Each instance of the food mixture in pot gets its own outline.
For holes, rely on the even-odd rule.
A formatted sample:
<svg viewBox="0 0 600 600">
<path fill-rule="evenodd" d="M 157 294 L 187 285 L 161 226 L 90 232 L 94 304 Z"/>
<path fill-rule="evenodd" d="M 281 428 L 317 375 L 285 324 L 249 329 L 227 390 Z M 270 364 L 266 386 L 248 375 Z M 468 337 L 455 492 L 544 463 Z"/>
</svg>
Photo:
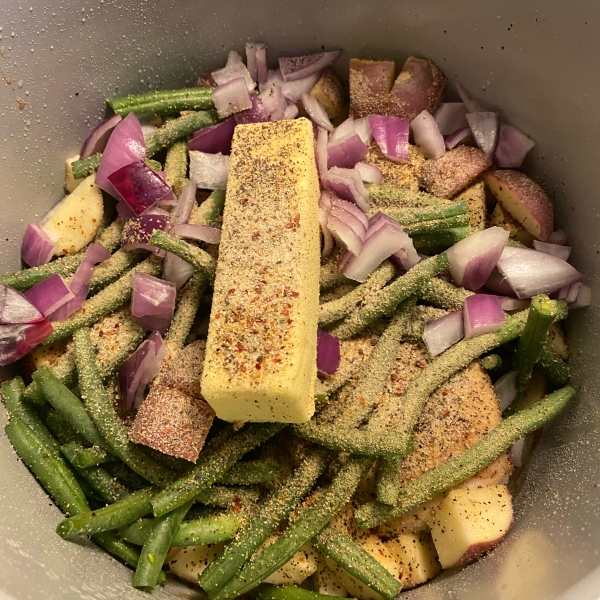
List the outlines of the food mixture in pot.
<svg viewBox="0 0 600 600">
<path fill-rule="evenodd" d="M 398 74 L 395 62 L 351 58 L 347 79 L 333 69 L 341 50 L 269 61 L 264 43 L 246 44 L 246 59 L 231 51 L 224 67 L 198 80 L 198 87 L 132 95 L 108 101 L 109 114 L 66 162 L 65 197 L 42 221 L 28 225 L 22 243 L 23 270 L 0 277 L 0 366 L 12 364 L 19 375 L 1 385 L 9 420 L 5 430 L 16 452 L 64 514 L 56 533 L 73 541 L 84 535 L 135 571 L 132 585 L 149 593 L 172 575 L 203 589 L 211 600 L 230 600 L 248 592 L 264 600 L 318 600 L 324 596 L 394 600 L 400 591 L 425 583 L 446 568 L 467 564 L 499 544 L 513 523 L 512 498 L 541 428 L 565 408 L 576 392 L 569 385 L 569 350 L 562 324 L 571 310 L 589 305 L 591 292 L 569 260 L 568 237 L 554 222 L 552 201 L 539 185 L 518 169 L 535 142 L 454 84 L 461 101 L 445 101 L 446 76 L 431 60 L 409 56 Z"/>
</svg>

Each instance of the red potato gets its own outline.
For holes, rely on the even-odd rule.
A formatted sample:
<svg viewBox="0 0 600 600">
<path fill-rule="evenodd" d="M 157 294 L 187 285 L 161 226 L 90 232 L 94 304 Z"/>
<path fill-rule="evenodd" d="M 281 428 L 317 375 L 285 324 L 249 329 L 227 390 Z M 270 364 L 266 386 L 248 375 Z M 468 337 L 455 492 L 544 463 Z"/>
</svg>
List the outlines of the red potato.
<svg viewBox="0 0 600 600">
<path fill-rule="evenodd" d="M 535 182 L 524 174 L 518 171 L 505 169 L 496 169 L 484 174 L 484 180 L 494 195 L 505 210 L 532 235 L 539 240 L 546 241 L 549 237 L 553 230 L 554 215 L 552 202 L 542 188 Z"/>
<path fill-rule="evenodd" d="M 310 92 L 311 96 L 318 100 L 325 110 L 328 117 L 332 120 L 338 118 L 342 114 L 344 107 L 344 95 L 342 86 L 338 77 L 332 69 L 326 68 L 321 75 L 319 79 Z"/>
<path fill-rule="evenodd" d="M 350 59 L 350 113 L 357 118 L 364 117 L 373 114 L 396 116 L 412 120 L 424 110 L 434 113 L 440 102 L 445 83 L 445 75 L 431 60 L 409 57 L 404 64 L 400 73 L 394 82 L 395 65 L 394 61 L 376 61 L 357 59 Z"/>
<path fill-rule="evenodd" d="M 495 547 L 505 536 L 513 520 L 512 499 L 508 489 L 504 484 L 476 489 L 458 489 L 449 492 L 436 513 L 431 530 L 433 540 L 443 569 L 466 564 Z"/>
<path fill-rule="evenodd" d="M 137 413 L 134 423 L 129 435 L 132 442 L 148 446 L 165 454 L 185 459 L 192 462 L 196 461 L 214 419 L 214 412 L 207 403 L 177 390 L 159 385 L 154 385 Z"/>
<path fill-rule="evenodd" d="M 510 232 L 510 237 L 520 242 L 529 247 L 533 246 L 534 235 L 532 235 L 519 224 L 502 205 L 499 201 L 494 208 L 489 220 L 491 226 L 498 226 Z"/>
<path fill-rule="evenodd" d="M 452 198 L 472 182 L 476 178 L 492 165 L 492 160 L 477 148 L 461 145 L 452 150 L 447 152 L 439 159 L 426 161 L 421 172 L 421 184 L 428 193 L 444 198 Z"/>
</svg>

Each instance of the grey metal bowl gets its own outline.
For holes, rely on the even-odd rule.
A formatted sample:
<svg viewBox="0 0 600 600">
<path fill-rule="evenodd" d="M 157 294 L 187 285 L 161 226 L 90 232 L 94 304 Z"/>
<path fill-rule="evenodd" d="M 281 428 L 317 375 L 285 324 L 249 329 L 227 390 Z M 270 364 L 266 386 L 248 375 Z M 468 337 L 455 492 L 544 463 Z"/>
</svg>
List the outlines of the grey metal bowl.
<svg viewBox="0 0 600 600">
<path fill-rule="evenodd" d="M 524 169 L 541 182 L 555 200 L 558 220 L 574 240 L 573 264 L 588 275 L 587 283 L 595 290 L 600 263 L 598 176 L 600 137 L 598 58 L 600 54 L 600 4 L 582 1 L 462 0 L 451 2 L 436 0 L 365 0 L 220 2 L 200 0 L 86 0 L 76 3 L 53 0 L 0 0 L 0 145 L 0 203 L 0 268 L 4 271 L 18 268 L 20 240 L 26 224 L 44 214 L 61 196 L 64 157 L 75 153 L 92 126 L 100 119 L 106 96 L 193 83 L 198 75 L 223 63 L 227 51 L 253 39 L 267 42 L 272 54 L 343 47 L 346 55 L 403 60 L 412 52 L 434 59 L 451 80 L 459 80 L 487 105 L 501 108 L 511 121 L 538 142 Z M 556 598 L 589 599 L 600 597 L 600 451 L 598 394 L 600 313 L 595 303 L 572 317 L 569 324 L 578 393 L 577 405 L 548 428 L 529 467 L 522 492 L 516 499 L 516 523 L 501 546 L 477 563 L 406 594 L 415 600 L 466 599 L 538 600 Z M 0 598 L 124 599 L 144 597 L 130 586 L 132 572 L 90 545 L 64 542 L 53 531 L 61 516 L 16 457 L 3 433 L 0 437 Z M 155 597 L 194 597 L 199 593 L 175 583 L 155 592 Z"/>
</svg>

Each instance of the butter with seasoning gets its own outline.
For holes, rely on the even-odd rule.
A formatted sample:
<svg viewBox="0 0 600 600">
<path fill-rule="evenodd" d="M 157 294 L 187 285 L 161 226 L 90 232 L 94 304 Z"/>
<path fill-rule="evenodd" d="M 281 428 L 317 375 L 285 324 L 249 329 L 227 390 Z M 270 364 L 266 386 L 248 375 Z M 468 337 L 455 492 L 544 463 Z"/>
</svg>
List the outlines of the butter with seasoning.
<svg viewBox="0 0 600 600">
<path fill-rule="evenodd" d="M 202 382 L 202 394 L 221 420 L 237 421 L 302 423 L 309 420 L 314 412 L 314 383 L 316 375 L 316 338 L 319 295 L 320 241 L 318 218 L 319 181 L 315 160 L 313 126 L 308 119 L 237 125 L 233 139 L 221 238 Z"/>
</svg>

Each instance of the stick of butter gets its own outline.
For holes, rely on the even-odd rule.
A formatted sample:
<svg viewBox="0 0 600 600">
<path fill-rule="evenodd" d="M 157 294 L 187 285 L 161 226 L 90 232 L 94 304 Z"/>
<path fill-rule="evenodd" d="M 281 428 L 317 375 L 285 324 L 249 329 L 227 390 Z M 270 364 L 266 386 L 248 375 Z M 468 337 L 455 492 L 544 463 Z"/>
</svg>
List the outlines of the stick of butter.
<svg viewBox="0 0 600 600">
<path fill-rule="evenodd" d="M 314 383 L 316 375 L 316 339 L 319 292 L 320 240 L 318 216 L 319 183 L 315 159 L 313 126 L 306 118 L 296 120 L 242 125 L 236 127 L 233 140 L 219 253 L 201 389 L 204 397 L 219 418 L 228 421 L 278 422 L 299 423 L 309 420 L 314 412 Z"/>
</svg>

